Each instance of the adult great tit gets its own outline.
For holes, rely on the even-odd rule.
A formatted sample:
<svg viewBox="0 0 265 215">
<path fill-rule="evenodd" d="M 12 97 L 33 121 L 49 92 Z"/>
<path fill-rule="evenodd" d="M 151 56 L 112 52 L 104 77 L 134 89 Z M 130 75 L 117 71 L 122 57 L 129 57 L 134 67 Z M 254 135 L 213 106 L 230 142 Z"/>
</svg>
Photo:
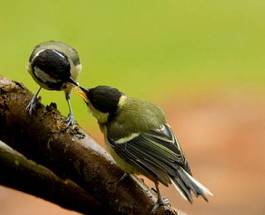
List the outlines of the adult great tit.
<svg viewBox="0 0 265 215">
<path fill-rule="evenodd" d="M 196 197 L 201 196 L 207 201 L 207 195 L 212 195 L 208 189 L 192 177 L 191 170 L 182 150 L 170 126 L 166 121 L 163 111 L 157 106 L 149 102 L 129 97 L 124 94 L 117 89 L 107 86 L 98 86 L 94 88 L 86 89 L 80 87 L 78 91 L 97 120 L 104 135 L 107 148 L 119 167 L 127 173 L 132 174 L 141 174 L 152 180 L 155 184 L 158 196 L 157 204 L 162 205 L 163 201 L 160 194 L 158 184 L 159 182 L 167 186 L 172 183 L 179 192 L 183 198 L 192 203 L 193 199 L 192 192 Z"/>
<path fill-rule="evenodd" d="M 78 86 L 76 80 L 82 68 L 78 54 L 76 50 L 70 46 L 62 42 L 58 41 L 48 41 L 39 44 L 35 46 L 30 56 L 28 66 L 28 71 L 36 82 L 40 85 L 40 87 L 26 108 L 30 115 L 35 111 L 36 105 L 37 97 L 39 93 L 42 88 L 49 90 L 55 90 L 59 91 L 63 90 L 68 104 L 69 112 L 66 122 L 68 126 L 74 124 L 74 118 L 72 109 L 70 101 L 70 96 L 71 90 L 74 85 Z"/>
</svg>

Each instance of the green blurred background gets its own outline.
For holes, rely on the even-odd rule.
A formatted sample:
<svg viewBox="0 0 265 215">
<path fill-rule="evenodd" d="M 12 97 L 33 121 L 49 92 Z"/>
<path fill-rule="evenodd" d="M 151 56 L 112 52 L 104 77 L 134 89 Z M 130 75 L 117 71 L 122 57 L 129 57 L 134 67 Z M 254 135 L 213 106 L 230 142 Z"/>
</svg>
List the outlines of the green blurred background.
<svg viewBox="0 0 265 215">
<path fill-rule="evenodd" d="M 249 104 L 258 104 L 246 110 L 238 120 L 240 125 L 242 120 L 247 124 L 248 120 L 244 121 L 245 113 L 261 111 L 257 117 L 255 126 L 259 128 L 265 128 L 263 122 L 258 121 L 264 118 L 262 101 L 263 97 L 265 80 L 265 2 L 260 0 L 225 0 L 221 1 L 201 0 L 194 1 L 164 0 L 138 0 L 130 1 L 126 0 L 98 1 L 68 1 L 56 0 L 36 1 L 31 0 L 19 1 L 1 1 L 0 14 L 0 74 L 24 83 L 34 93 L 38 87 L 26 70 L 27 61 L 32 49 L 37 43 L 51 39 L 64 41 L 76 48 L 79 52 L 83 69 L 78 82 L 85 86 L 93 86 L 101 84 L 115 86 L 132 96 L 151 100 L 161 105 L 168 113 L 171 123 L 176 124 L 176 128 L 184 143 L 185 137 L 196 133 L 195 128 L 183 130 L 182 122 L 189 122 L 189 117 L 201 108 L 206 107 L 205 113 L 200 122 L 212 116 L 207 115 L 209 107 L 220 108 L 232 107 L 221 113 L 226 118 L 230 109 L 236 112 Z M 91 116 L 87 115 L 87 110 L 79 98 L 73 97 L 73 106 L 75 115 L 78 122 L 92 133 L 98 131 L 95 121 Z M 67 106 L 62 92 L 48 92 L 44 90 L 41 93 L 43 103 L 48 104 L 52 101 L 56 101 L 59 109 L 66 116 Z M 203 205 L 201 214 L 207 214 L 211 207 L 209 214 L 217 214 L 217 208 L 232 214 L 238 214 L 228 208 L 232 205 L 240 209 L 240 204 L 236 205 L 227 203 Z M 211 177 L 211 171 L 206 171 L 209 157 L 202 157 L 204 171 L 200 176 L 206 180 Z M 193 153 L 194 147 L 185 146 L 190 157 L 201 155 L 198 151 Z M 184 205 L 185 210 L 193 214 L 199 214 L 198 209 L 191 206 Z M 265 205 L 264 201 L 256 211 L 265 211 Z M 200 173 L 200 165 L 192 164 L 196 169 L 196 174 Z M 211 125 L 200 123 L 198 127 L 213 127 Z M 261 186 L 264 192 L 265 174 L 260 175 L 264 180 Z M 219 148 L 213 149 L 209 152 L 221 153 Z M 217 182 L 213 180 L 207 183 L 214 187 Z M 6 210 L 4 214 L 20 214 L 10 211 Z M 211 141 L 215 142 L 220 137 L 213 136 Z M 213 118 L 220 114 L 215 108 L 214 114 Z M 203 130 L 205 136 L 213 131 Z M 230 142 L 224 152 L 230 151 Z M 209 154 L 206 147 L 204 149 L 205 156 Z M 190 158 L 195 164 L 197 158 Z M 183 200 L 177 200 L 176 207 Z M 221 123 L 213 120 L 213 125 Z M 220 192 L 225 192 L 220 184 Z M 249 116 L 249 121 L 253 120 L 253 116 Z M 214 192 L 217 199 L 220 194 Z M 257 170 L 264 173 L 264 168 Z M 182 119 L 178 124 L 178 117 Z M 98 132 L 94 136 L 101 136 Z M 245 210 L 246 214 L 252 214 Z M 202 138 L 201 142 L 207 141 Z M 236 147 L 235 153 L 239 152 Z"/>
<path fill-rule="evenodd" d="M 173 0 L 133 1 L 116 0 L 112 1 L 27 1 L 8 1 L 2 2 L 0 12 L 0 31 L 1 37 L 0 68 L 1 74 L 22 82 L 32 90 L 36 90 L 37 86 L 25 70 L 27 61 L 33 46 L 40 42 L 52 39 L 66 42 L 77 48 L 80 54 L 83 67 L 83 72 L 79 80 L 85 86 L 104 84 L 116 86 L 131 95 L 145 97 L 165 98 L 174 90 L 185 90 L 197 92 L 202 89 L 209 89 L 223 87 L 263 87 L 265 82 L 265 45 L 263 41 L 265 37 L 264 18 L 265 1 L 177 1 Z M 59 104 L 61 109 L 66 113 L 68 107 L 62 102 L 63 98 L 61 93 L 49 93 L 49 98 L 53 97 Z M 47 93 L 42 92 L 43 102 L 49 102 Z M 79 117 L 84 115 L 86 111 L 80 110 Z M 79 101 L 75 101 L 74 107 L 79 107 Z"/>
</svg>

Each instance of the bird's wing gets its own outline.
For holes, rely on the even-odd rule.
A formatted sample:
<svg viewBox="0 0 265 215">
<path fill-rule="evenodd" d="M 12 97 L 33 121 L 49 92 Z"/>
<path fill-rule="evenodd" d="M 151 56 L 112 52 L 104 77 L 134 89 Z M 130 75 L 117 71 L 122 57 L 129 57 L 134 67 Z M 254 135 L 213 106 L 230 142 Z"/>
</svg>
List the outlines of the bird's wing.
<svg viewBox="0 0 265 215">
<path fill-rule="evenodd" d="M 175 177 L 177 173 L 177 168 L 180 166 L 190 172 L 187 162 L 177 141 L 169 125 L 165 124 L 158 129 L 155 129 L 140 133 L 135 133 L 129 137 L 122 138 L 115 140 L 109 137 L 108 136 L 108 140 L 115 152 L 125 161 L 136 168 L 140 172 L 153 180 L 157 180 L 166 185 L 170 183 L 170 177 Z"/>
</svg>

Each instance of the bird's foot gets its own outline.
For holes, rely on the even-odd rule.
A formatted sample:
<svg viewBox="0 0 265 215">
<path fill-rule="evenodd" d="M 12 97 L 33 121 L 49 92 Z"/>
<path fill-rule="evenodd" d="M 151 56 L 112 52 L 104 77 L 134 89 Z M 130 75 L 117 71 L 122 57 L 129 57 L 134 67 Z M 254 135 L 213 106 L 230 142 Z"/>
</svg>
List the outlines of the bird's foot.
<svg viewBox="0 0 265 215">
<path fill-rule="evenodd" d="M 37 99 L 34 95 L 31 100 L 28 105 L 27 104 L 26 111 L 30 114 L 28 115 L 32 115 L 36 110 L 37 106 Z"/>
<path fill-rule="evenodd" d="M 71 126 L 74 126 L 75 124 L 74 115 L 71 113 L 70 112 L 66 120 L 66 124 L 67 128 Z"/>
<path fill-rule="evenodd" d="M 159 204 L 161 206 L 166 206 L 170 204 L 169 199 L 168 199 L 164 197 L 161 198 L 157 200 L 157 204 Z"/>
<path fill-rule="evenodd" d="M 170 205 L 170 203 L 168 199 L 164 197 L 160 197 L 162 198 L 158 198 L 157 201 L 151 211 L 151 215 L 152 213 L 156 213 L 155 212 L 159 207 L 168 206 Z"/>
</svg>

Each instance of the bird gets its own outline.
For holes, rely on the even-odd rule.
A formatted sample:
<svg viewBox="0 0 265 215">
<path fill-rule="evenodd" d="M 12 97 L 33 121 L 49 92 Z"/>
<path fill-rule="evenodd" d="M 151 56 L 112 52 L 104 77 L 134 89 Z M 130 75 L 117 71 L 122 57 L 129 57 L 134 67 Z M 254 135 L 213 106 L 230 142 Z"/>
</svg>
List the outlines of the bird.
<svg viewBox="0 0 265 215">
<path fill-rule="evenodd" d="M 67 127 L 75 124 L 74 117 L 72 108 L 70 100 L 70 96 L 72 88 L 79 85 L 79 84 L 76 80 L 81 71 L 82 67 L 79 56 L 77 50 L 72 47 L 64 42 L 51 40 L 51 41 L 42 42 L 35 46 L 29 58 L 27 70 L 33 78 L 39 85 L 39 88 L 27 106 L 26 109 L 31 116 L 35 112 L 37 104 L 37 98 L 42 88 L 49 90 L 64 91 L 69 110 L 68 116 L 66 120 Z"/>
<path fill-rule="evenodd" d="M 193 202 L 193 197 L 201 196 L 206 201 L 208 201 L 208 195 L 212 195 L 209 189 L 196 180 L 192 175 L 191 169 L 180 145 L 172 129 L 166 120 L 165 114 L 161 108 L 147 101 L 130 97 L 115 88 L 108 86 L 98 86 L 87 89 L 81 86 L 75 90 L 83 99 L 91 112 L 98 122 L 100 128 L 104 136 L 107 148 L 119 167 L 128 174 L 142 174 L 154 182 L 157 193 L 157 199 L 156 206 L 164 205 L 166 202 L 162 197 L 159 190 L 159 182 L 166 186 L 173 184 L 182 197 L 191 203 Z"/>
</svg>

